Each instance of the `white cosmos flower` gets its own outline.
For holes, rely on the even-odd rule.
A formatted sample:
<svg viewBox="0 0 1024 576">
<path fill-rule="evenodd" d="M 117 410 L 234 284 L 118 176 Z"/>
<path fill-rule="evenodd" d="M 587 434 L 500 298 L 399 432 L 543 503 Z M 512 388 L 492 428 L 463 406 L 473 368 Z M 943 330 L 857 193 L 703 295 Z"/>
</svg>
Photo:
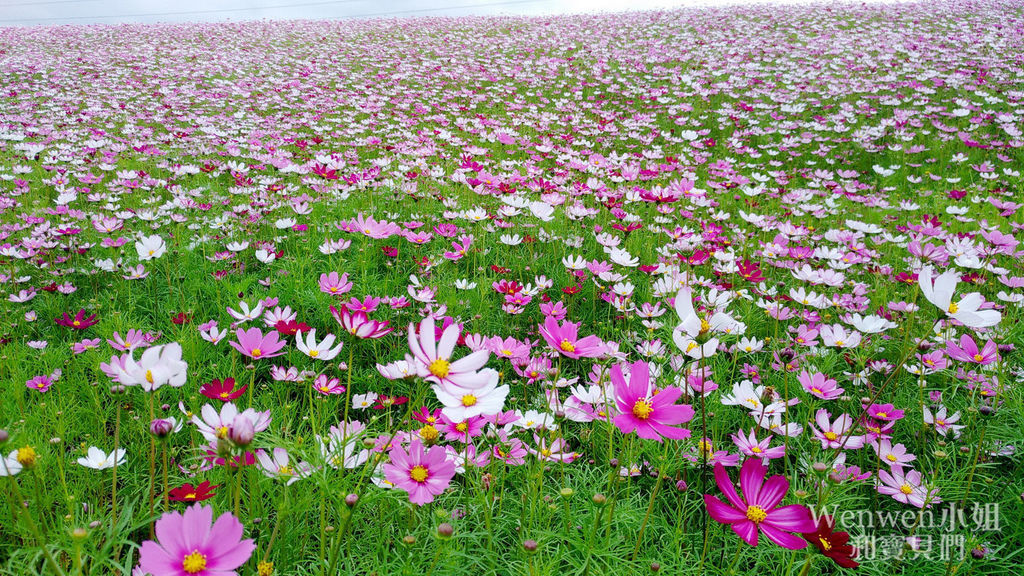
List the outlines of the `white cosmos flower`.
<svg viewBox="0 0 1024 576">
<path fill-rule="evenodd" d="M 94 446 L 89 448 L 87 452 L 87 456 L 78 458 L 77 463 L 85 467 L 100 470 L 112 468 L 116 465 L 121 467 L 125 462 L 126 449 L 120 448 L 109 454 L 99 448 Z"/>
<path fill-rule="evenodd" d="M 166 251 L 166 245 L 163 239 L 158 235 L 151 235 L 153 236 L 144 237 L 135 243 L 135 247 L 137 251 L 140 260 L 145 261 L 161 257 Z"/>
<path fill-rule="evenodd" d="M 919 272 L 919 281 L 921 290 L 927 300 L 936 306 L 948 316 L 971 328 L 991 327 L 999 323 L 1002 314 L 996 310 L 980 308 L 985 301 L 981 293 L 973 292 L 965 295 L 961 300 L 954 302 L 953 298 L 959 279 L 959 273 L 955 270 L 948 270 L 935 278 L 933 268 L 927 266 Z"/>
<path fill-rule="evenodd" d="M 336 347 L 331 348 L 336 338 L 333 334 L 329 334 L 319 343 L 316 342 L 316 330 L 312 329 L 306 336 L 304 341 L 302 331 L 296 332 L 296 344 L 299 350 L 311 358 L 327 361 L 334 359 L 340 352 L 344 343 L 339 343 Z"/>
<path fill-rule="evenodd" d="M 140 385 L 145 391 L 150 392 L 166 384 L 175 387 L 181 387 L 186 383 L 187 373 L 187 363 L 182 360 L 182 349 L 179 343 L 173 342 L 166 345 L 157 346 L 147 349 L 138 361 L 130 357 L 126 360 L 124 368 L 118 371 L 119 381 L 125 385 Z"/>
<path fill-rule="evenodd" d="M 480 374 L 485 375 L 486 382 L 482 387 L 470 389 L 463 389 L 454 385 L 441 386 L 434 383 L 432 387 L 438 399 L 444 406 L 442 410 L 443 415 L 452 421 L 459 422 L 476 416 L 497 414 L 503 409 L 505 400 L 510 390 L 508 385 L 498 386 L 499 380 L 499 373 L 492 369 L 481 369 Z"/>
</svg>

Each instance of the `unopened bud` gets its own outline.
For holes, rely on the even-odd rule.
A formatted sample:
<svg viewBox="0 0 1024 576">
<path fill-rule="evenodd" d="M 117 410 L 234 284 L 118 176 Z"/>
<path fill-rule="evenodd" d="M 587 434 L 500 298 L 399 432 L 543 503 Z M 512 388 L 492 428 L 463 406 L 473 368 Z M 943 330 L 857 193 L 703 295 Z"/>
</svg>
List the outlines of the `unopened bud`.
<svg viewBox="0 0 1024 576">
<path fill-rule="evenodd" d="M 530 539 L 531 540 L 525 540 L 522 545 L 525 551 L 532 552 L 536 551 L 538 547 L 538 543 L 534 540 Z"/>
<path fill-rule="evenodd" d="M 344 502 L 347 507 L 352 508 L 357 504 L 359 498 L 356 494 L 350 493 L 345 497 Z"/>
<path fill-rule="evenodd" d="M 237 446 L 243 447 L 249 445 L 253 440 L 255 433 L 253 422 L 248 417 L 241 415 L 237 415 L 229 428 L 229 439 Z"/>
<path fill-rule="evenodd" d="M 440 538 L 444 539 L 448 539 L 453 535 L 454 531 L 453 526 L 449 523 L 445 522 L 438 525 L 437 529 L 437 533 Z"/>
<path fill-rule="evenodd" d="M 154 419 L 150 425 L 150 432 L 158 438 L 162 439 L 168 437 L 173 431 L 174 425 L 169 420 L 161 419 Z"/>
<path fill-rule="evenodd" d="M 596 493 L 592 498 L 593 503 L 600 506 L 605 504 L 607 500 L 606 496 L 600 493 Z"/>
</svg>

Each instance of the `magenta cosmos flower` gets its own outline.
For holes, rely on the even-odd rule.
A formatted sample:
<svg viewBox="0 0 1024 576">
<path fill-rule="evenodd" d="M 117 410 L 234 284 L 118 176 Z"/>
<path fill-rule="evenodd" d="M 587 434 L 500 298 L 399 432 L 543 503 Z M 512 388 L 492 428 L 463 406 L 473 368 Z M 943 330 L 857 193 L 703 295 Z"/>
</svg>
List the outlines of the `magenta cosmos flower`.
<svg viewBox="0 0 1024 576">
<path fill-rule="evenodd" d="M 544 339 L 555 351 L 564 356 L 574 359 L 583 357 L 596 358 L 603 355 L 606 347 L 603 341 L 595 335 L 588 336 L 584 338 L 578 338 L 578 329 L 580 324 L 567 321 L 561 325 L 552 316 L 548 316 L 543 325 L 538 325 L 539 330 Z"/>
<path fill-rule="evenodd" d="M 621 365 L 617 364 L 611 368 L 610 375 L 615 391 L 616 403 L 620 413 L 612 421 L 625 435 L 635 431 L 640 438 L 662 441 L 662 437 L 673 439 L 685 439 L 691 435 L 688 429 L 674 427 L 692 419 L 695 411 L 688 405 L 675 405 L 674 402 L 682 395 L 682 390 L 675 387 L 669 387 L 659 391 L 651 385 L 649 365 L 642 360 L 630 365 L 630 375 L 628 379 L 623 373 Z"/>
<path fill-rule="evenodd" d="M 60 317 L 55 320 L 56 324 L 78 330 L 83 330 L 91 326 L 95 325 L 98 321 L 95 314 L 85 317 L 86 310 L 80 309 L 72 319 L 66 312 Z"/>
<path fill-rule="evenodd" d="M 408 341 L 415 362 L 417 374 L 429 381 L 437 384 L 444 388 L 450 388 L 456 391 L 479 388 L 488 384 L 488 374 L 476 372 L 486 364 L 490 353 L 486 350 L 478 350 L 453 363 L 451 358 L 458 340 L 460 329 L 454 322 L 444 330 L 438 342 L 436 338 L 434 317 L 427 317 L 420 324 L 418 334 L 413 324 L 409 324 Z"/>
<path fill-rule="evenodd" d="M 213 523 L 213 508 L 197 503 L 185 510 L 184 514 L 175 511 L 166 513 L 156 522 L 155 531 L 158 541 L 144 541 L 141 547 L 139 568 L 142 572 L 156 576 L 237 576 L 236 569 L 247 562 L 256 546 L 251 539 L 242 540 L 243 526 L 231 513 L 224 513 Z"/>
<path fill-rule="evenodd" d="M 757 545 L 759 531 L 775 544 L 791 550 L 802 550 L 807 544 L 806 540 L 789 532 L 803 533 L 814 532 L 816 526 L 808 509 L 800 504 L 778 507 L 789 489 L 789 482 L 782 476 L 773 476 L 765 481 L 766 469 L 757 458 L 751 458 L 744 462 L 740 471 L 740 484 L 742 498 L 738 495 L 724 466 L 719 463 L 714 466 L 715 481 L 727 500 L 728 504 L 711 495 L 705 494 L 704 499 L 709 515 L 719 523 L 729 524 L 735 533 L 752 547 Z"/>
<path fill-rule="evenodd" d="M 421 505 L 431 502 L 448 487 L 455 474 L 455 464 L 447 460 L 445 447 L 436 445 L 425 451 L 420 439 L 412 440 L 408 452 L 396 443 L 389 453 L 391 462 L 382 466 L 386 480 L 399 489 L 406 491 L 409 495 L 410 502 Z"/>
<path fill-rule="evenodd" d="M 280 340 L 277 332 L 271 331 L 264 335 L 258 327 L 245 330 L 240 328 L 235 332 L 238 342 L 230 341 L 230 345 L 245 356 L 255 359 L 270 358 L 283 354 L 282 350 L 286 345 L 285 341 Z"/>
</svg>

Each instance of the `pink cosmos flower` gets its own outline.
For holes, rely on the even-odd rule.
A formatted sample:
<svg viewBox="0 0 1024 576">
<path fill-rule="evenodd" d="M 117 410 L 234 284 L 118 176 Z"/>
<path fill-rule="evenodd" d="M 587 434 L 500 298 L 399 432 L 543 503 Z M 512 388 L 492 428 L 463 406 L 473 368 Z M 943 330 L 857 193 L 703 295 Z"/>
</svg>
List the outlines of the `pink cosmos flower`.
<svg viewBox="0 0 1024 576">
<path fill-rule="evenodd" d="M 714 473 L 717 485 L 727 499 L 728 504 L 709 494 L 703 495 L 709 515 L 719 523 L 729 524 L 735 533 L 752 547 L 758 545 L 758 532 L 762 533 L 772 542 L 782 547 L 793 550 L 803 549 L 808 544 L 804 539 L 788 532 L 805 533 L 814 531 L 816 526 L 808 509 L 800 504 L 778 507 L 789 489 L 789 482 L 782 476 L 774 476 L 764 481 L 767 470 L 757 458 L 751 458 L 744 462 L 740 471 L 740 487 L 744 498 L 738 495 L 727 472 L 722 464 L 715 464 Z"/>
<path fill-rule="evenodd" d="M 916 456 L 908 452 L 904 444 L 900 443 L 893 446 L 889 439 L 881 439 L 871 444 L 878 455 L 879 459 L 889 466 L 900 466 L 916 460 Z"/>
<path fill-rule="evenodd" d="M 825 374 L 819 373 L 810 374 L 804 369 L 798 377 L 798 381 L 808 393 L 818 398 L 826 400 L 832 400 L 840 397 L 844 393 L 844 388 L 839 388 L 835 379 L 828 378 Z"/>
<path fill-rule="evenodd" d="M 328 274 L 321 274 L 319 278 L 319 285 L 321 292 L 337 296 L 340 296 L 348 292 L 352 289 L 352 283 L 348 281 L 348 273 L 340 275 L 333 271 Z"/>
<path fill-rule="evenodd" d="M 485 350 L 479 350 L 470 354 L 455 362 L 450 361 L 459 336 L 460 328 L 454 322 L 444 330 L 439 341 L 435 340 L 435 319 L 431 316 L 424 319 L 420 324 L 418 334 L 414 325 L 410 323 L 408 333 L 408 340 L 411 352 L 415 361 L 418 375 L 443 387 L 454 386 L 456 390 L 480 388 L 488 383 L 488 374 L 476 372 L 486 364 L 490 353 Z"/>
<path fill-rule="evenodd" d="M 671 387 L 660 390 L 653 388 L 650 378 L 649 365 L 642 360 L 630 365 L 628 380 L 624 374 L 620 363 L 613 366 L 610 371 L 611 382 L 614 386 L 616 401 L 620 414 L 613 419 L 613 423 L 625 434 L 635 431 L 640 438 L 662 441 L 662 437 L 679 440 L 690 437 L 690 430 L 675 426 L 689 421 L 695 413 L 689 405 L 675 405 L 674 403 L 682 394 L 681 388 Z"/>
<path fill-rule="evenodd" d="M 231 346 L 244 355 L 253 359 L 270 358 L 284 354 L 281 350 L 287 345 L 286 341 L 280 340 L 276 331 L 271 331 L 264 335 L 258 327 L 245 330 L 239 328 L 236 332 L 237 342 L 233 341 L 229 342 Z"/>
<path fill-rule="evenodd" d="M 815 419 L 817 426 L 810 427 L 815 438 L 821 442 L 822 449 L 838 449 L 842 447 L 848 449 L 858 449 L 863 447 L 865 443 L 864 435 L 852 435 L 847 438 L 847 434 L 854 425 L 853 418 L 847 414 L 841 414 L 834 422 L 830 422 L 830 414 L 826 409 L 822 408 L 816 412 Z"/>
<path fill-rule="evenodd" d="M 935 431 L 944 437 L 951 432 L 954 438 L 960 437 L 960 430 L 965 426 L 954 424 L 960 420 L 961 414 L 957 411 L 947 417 L 947 408 L 940 405 L 934 414 L 926 405 L 923 409 L 923 420 L 925 424 L 929 424 L 935 427 Z"/>
<path fill-rule="evenodd" d="M 139 569 L 143 573 L 161 576 L 194 576 L 198 575 L 237 576 L 237 569 L 248 561 L 256 546 L 251 539 L 242 540 L 243 526 L 231 513 L 224 513 L 213 522 L 213 508 L 196 503 L 183 513 L 167 512 L 156 522 L 155 531 L 158 541 L 144 541 L 140 549 Z"/>
<path fill-rule="evenodd" d="M 569 358 L 576 359 L 583 357 L 592 358 L 601 357 L 605 352 L 606 347 L 603 341 L 597 336 L 593 335 L 578 339 L 578 329 L 581 324 L 567 321 L 561 325 L 551 316 L 547 316 L 543 325 L 538 326 L 540 333 L 553 350 Z"/>
<path fill-rule="evenodd" d="M 876 486 L 879 493 L 892 496 L 895 500 L 921 508 L 941 501 L 937 495 L 937 490 L 928 490 L 922 483 L 921 473 L 913 469 L 905 473 L 900 465 L 893 465 L 890 472 L 883 470 L 878 470 L 878 478 L 880 485 Z"/>
<path fill-rule="evenodd" d="M 953 340 L 947 341 L 945 351 L 948 356 L 959 361 L 979 364 L 983 366 L 991 364 L 998 359 L 998 351 L 996 343 L 991 340 L 987 341 L 979 351 L 976 341 L 970 336 L 965 334 L 960 337 L 959 346 Z"/>
<path fill-rule="evenodd" d="M 336 309 L 334 306 L 330 306 L 331 313 L 335 320 L 351 335 L 363 339 L 373 339 L 380 338 L 392 332 L 394 328 L 390 327 L 388 321 L 383 322 L 372 320 L 367 316 L 367 312 L 360 310 L 353 311 L 350 307 L 342 306 L 340 310 Z"/>
<path fill-rule="evenodd" d="M 390 462 L 383 466 L 385 478 L 397 488 L 406 491 L 409 495 L 410 502 L 421 505 L 431 502 L 447 488 L 455 474 L 455 465 L 447 459 L 445 447 L 436 445 L 425 451 L 420 439 L 414 439 L 410 444 L 408 451 L 396 442 L 389 452 Z"/>
</svg>

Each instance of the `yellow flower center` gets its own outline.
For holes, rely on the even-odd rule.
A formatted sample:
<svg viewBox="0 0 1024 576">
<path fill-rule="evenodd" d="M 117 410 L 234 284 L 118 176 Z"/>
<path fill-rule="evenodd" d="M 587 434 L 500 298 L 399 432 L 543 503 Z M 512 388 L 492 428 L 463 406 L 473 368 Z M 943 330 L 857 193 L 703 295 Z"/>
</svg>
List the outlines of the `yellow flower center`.
<svg viewBox="0 0 1024 576">
<path fill-rule="evenodd" d="M 980 354 L 975 354 L 973 357 L 973 358 L 975 362 L 980 362 L 983 360 L 983 356 Z"/>
<path fill-rule="evenodd" d="M 891 454 L 887 454 L 886 457 L 887 460 L 891 462 L 895 462 L 897 461 L 897 457 L 895 455 Z"/>
<path fill-rule="evenodd" d="M 34 449 L 29 445 L 17 450 L 16 460 L 23 466 L 28 467 L 35 465 L 37 455 Z"/>
<path fill-rule="evenodd" d="M 468 424 L 465 422 L 459 422 L 455 427 L 458 432 L 462 433 L 466 433 L 468 430 Z"/>
<path fill-rule="evenodd" d="M 230 395 L 230 393 L 228 392 L 223 392 L 219 394 L 219 397 L 223 399 L 228 399 Z"/>
<path fill-rule="evenodd" d="M 698 346 L 695 341 L 691 341 L 687 346 L 686 350 L 686 354 L 692 351 L 693 349 L 698 347 Z"/>
<path fill-rule="evenodd" d="M 906 483 L 903 483 L 900 488 L 900 492 L 906 495 L 910 495 L 913 491 L 913 487 Z"/>
<path fill-rule="evenodd" d="M 812 393 L 819 394 L 823 394 L 822 390 L 816 387 L 812 387 L 811 390 Z"/>
<path fill-rule="evenodd" d="M 228 435 L 228 426 L 222 426 L 216 429 L 216 436 L 221 439 L 226 439 Z"/>
<path fill-rule="evenodd" d="M 310 350 L 309 355 L 310 357 L 315 358 L 319 356 L 320 352 L 319 350 L 313 349 L 315 350 Z"/>
<path fill-rule="evenodd" d="M 760 447 L 756 446 L 755 446 L 751 448 L 751 451 L 757 454 L 759 454 L 763 452 L 763 451 Z"/>
<path fill-rule="evenodd" d="M 949 307 L 948 312 L 950 314 L 954 314 L 958 312 L 959 308 L 958 304 L 955 303 L 951 303 Z"/>
<path fill-rule="evenodd" d="M 197 498 L 197 493 L 193 492 L 190 492 L 184 496 L 184 499 L 189 500 L 193 500 Z"/>
<path fill-rule="evenodd" d="M 81 322 L 77 320 L 74 320 L 73 322 L 73 326 L 78 327 L 81 325 Z"/>
<path fill-rule="evenodd" d="M 635 403 L 632 409 L 632 414 L 637 418 L 641 420 L 645 420 L 649 418 L 653 412 L 653 408 L 650 402 L 645 399 L 638 399 Z"/>
<path fill-rule="evenodd" d="M 278 473 L 279 475 L 289 477 L 293 475 L 294 473 L 293 469 L 289 466 L 287 465 L 279 467 Z"/>
<path fill-rule="evenodd" d="M 148 253 L 149 256 L 153 256 L 155 253 L 155 251 L 153 250 L 149 250 Z M 204 560 L 204 564 L 205 566 L 205 562 Z"/>
<path fill-rule="evenodd" d="M 570 342 L 566 339 L 563 339 L 559 346 L 562 351 L 569 353 L 575 353 L 575 346 Z"/>
<path fill-rule="evenodd" d="M 836 340 L 835 343 L 836 346 L 841 347 L 844 345 L 844 341 L 842 340 Z"/>
<path fill-rule="evenodd" d="M 827 552 L 831 550 L 832 546 L 825 538 L 821 537 L 819 537 L 819 541 L 823 550 Z"/>
<path fill-rule="evenodd" d="M 255 358 L 261 357 L 262 353 L 261 349 L 257 348 L 256 348 L 251 351 L 251 355 Z"/>
<path fill-rule="evenodd" d="M 334 286 L 332 286 L 328 289 L 331 293 L 335 293 L 338 291 L 338 287 Z"/>
<path fill-rule="evenodd" d="M 835 441 L 838 437 L 838 436 L 835 432 L 829 431 L 824 433 L 824 436 L 830 441 Z"/>
<path fill-rule="evenodd" d="M 145 376 L 145 380 L 151 384 L 154 384 L 154 380 L 153 375 L 151 370 L 147 370 Z"/>
<path fill-rule="evenodd" d="M 467 394 L 462 397 L 461 402 L 464 407 L 469 407 L 474 406 L 477 402 L 477 398 L 471 394 Z"/>
<path fill-rule="evenodd" d="M 419 430 L 419 434 L 423 440 L 427 442 L 431 442 L 437 439 L 439 435 L 437 428 L 429 424 L 424 426 Z"/>
<path fill-rule="evenodd" d="M 410 471 L 410 478 L 414 481 L 421 483 L 425 482 L 428 477 L 428 469 L 421 465 L 415 465 Z"/>
<path fill-rule="evenodd" d="M 260 561 L 257 566 L 257 572 L 258 576 L 270 576 L 273 572 L 274 566 L 273 562 L 265 561 Z"/>
<path fill-rule="evenodd" d="M 764 521 L 767 517 L 767 513 L 764 509 L 759 506 L 749 506 L 746 511 L 746 515 L 747 519 L 757 524 Z"/>
<path fill-rule="evenodd" d="M 321 385 L 318 389 L 322 392 L 324 392 L 325 393 L 330 391 L 330 387 L 326 385 Z"/>
<path fill-rule="evenodd" d="M 706 320 L 702 319 L 701 318 L 700 329 L 700 334 L 704 334 L 708 332 L 710 329 L 710 325 Z"/>
<path fill-rule="evenodd" d="M 195 550 L 183 558 L 182 567 L 185 572 L 189 574 L 196 574 L 205 570 L 207 565 L 206 556 Z"/>
<path fill-rule="evenodd" d="M 436 377 L 442 379 L 446 378 L 449 373 L 450 364 L 446 359 L 438 358 L 431 362 L 428 367 L 429 372 Z"/>
<path fill-rule="evenodd" d="M 875 415 L 879 418 L 887 418 L 888 416 L 889 415 L 885 412 L 879 412 Z"/>
</svg>

